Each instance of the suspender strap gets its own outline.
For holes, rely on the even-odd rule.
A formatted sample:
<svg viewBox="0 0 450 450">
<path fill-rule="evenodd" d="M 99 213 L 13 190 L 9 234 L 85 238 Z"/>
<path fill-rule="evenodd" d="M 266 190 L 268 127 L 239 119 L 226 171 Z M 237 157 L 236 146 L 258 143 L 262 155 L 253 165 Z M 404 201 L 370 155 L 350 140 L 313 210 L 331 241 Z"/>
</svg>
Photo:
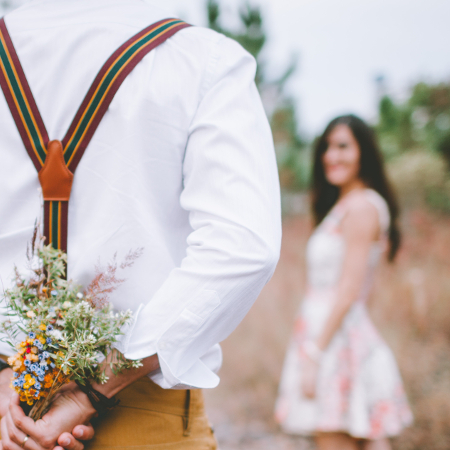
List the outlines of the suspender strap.
<svg viewBox="0 0 450 450">
<path fill-rule="evenodd" d="M 115 95 L 123 82 L 140 61 L 151 51 L 182 29 L 191 25 L 177 19 L 165 19 L 150 26 L 131 38 L 112 55 L 99 72 L 80 107 L 63 141 L 49 141 L 48 135 L 8 32 L 3 17 L 0 21 L 0 84 L 26 149 L 38 172 L 44 198 L 44 234 L 47 243 L 67 252 L 68 204 L 74 173 L 86 149 Z"/>
<path fill-rule="evenodd" d="M 85 150 L 121 84 L 134 68 L 147 54 L 181 29 L 191 26 L 177 19 L 166 19 L 152 25 L 133 37 L 118 49 L 108 60 L 100 71 L 87 94 L 66 135 L 63 140 L 64 158 L 69 169 L 74 172 Z"/>
<path fill-rule="evenodd" d="M 0 83 L 10 109 L 26 149 L 38 172 L 43 167 L 46 156 L 46 151 L 49 140 L 48 135 L 17 55 L 6 27 L 3 17 L 0 21 Z"/>
</svg>

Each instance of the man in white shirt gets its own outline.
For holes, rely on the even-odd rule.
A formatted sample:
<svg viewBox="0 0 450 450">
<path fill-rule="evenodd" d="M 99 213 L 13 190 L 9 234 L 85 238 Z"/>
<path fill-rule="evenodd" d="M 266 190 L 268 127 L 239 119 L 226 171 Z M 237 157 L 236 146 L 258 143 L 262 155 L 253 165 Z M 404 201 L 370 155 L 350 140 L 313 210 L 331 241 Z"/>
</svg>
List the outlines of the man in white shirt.
<svg viewBox="0 0 450 450">
<path fill-rule="evenodd" d="M 68 277 L 86 286 L 92 280 L 97 262 L 107 263 L 117 251 L 119 257 L 132 249 L 143 247 L 144 253 L 126 274 L 126 281 L 109 299 L 116 309 L 132 309 L 136 320 L 117 348 L 129 359 L 143 359 L 144 367 L 111 379 L 95 389 L 107 397 L 126 392 L 140 380 L 148 380 L 154 392 L 183 393 L 192 391 L 197 396 L 198 389 L 217 387 L 221 355 L 219 342 L 226 338 L 244 317 L 275 268 L 278 259 L 281 235 L 278 179 L 270 129 L 254 82 L 255 60 L 235 42 L 206 28 L 190 27 L 179 32 L 143 59 L 122 84 L 81 160 L 73 181 L 68 222 Z M 156 7 L 141 0 L 34 0 L 5 17 L 7 27 L 51 140 L 62 138 L 103 62 L 130 37 L 151 24 L 168 17 Z M 33 224 L 42 215 L 38 176 L 20 138 L 5 98 L 0 93 L 0 278 L 7 289 L 14 265 L 25 265 L 25 250 L 33 232 Z M 60 433 L 70 431 L 77 425 L 88 422 L 96 414 L 86 395 L 76 387 L 50 411 L 46 424 L 31 423 L 20 415 L 15 396 L 8 407 L 10 369 L 0 372 L 0 405 L 2 442 L 5 448 L 53 448 Z M 13 351 L 4 343 L 0 343 L 0 354 L 10 355 Z M 186 442 L 191 438 L 180 420 Z M 96 439 L 107 433 L 99 426 Z M 133 430 L 120 430 L 121 435 L 131 435 Z M 184 449 L 181 440 L 175 448 Z"/>
</svg>

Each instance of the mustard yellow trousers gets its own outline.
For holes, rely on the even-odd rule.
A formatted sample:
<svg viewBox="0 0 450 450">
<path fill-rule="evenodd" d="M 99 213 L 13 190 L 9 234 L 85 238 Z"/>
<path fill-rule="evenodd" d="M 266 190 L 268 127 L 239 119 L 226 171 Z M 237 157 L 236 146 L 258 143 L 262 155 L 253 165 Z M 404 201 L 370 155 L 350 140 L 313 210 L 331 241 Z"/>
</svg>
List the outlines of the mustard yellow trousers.
<svg viewBox="0 0 450 450">
<path fill-rule="evenodd" d="M 116 396 L 120 401 L 118 406 L 109 412 L 107 416 L 94 423 L 95 433 L 94 439 L 85 445 L 86 450 L 114 449 L 119 450 L 217 450 L 217 444 L 212 430 L 204 410 L 203 394 L 201 390 L 165 390 L 159 387 L 148 378 L 144 378 L 130 385 Z"/>
</svg>

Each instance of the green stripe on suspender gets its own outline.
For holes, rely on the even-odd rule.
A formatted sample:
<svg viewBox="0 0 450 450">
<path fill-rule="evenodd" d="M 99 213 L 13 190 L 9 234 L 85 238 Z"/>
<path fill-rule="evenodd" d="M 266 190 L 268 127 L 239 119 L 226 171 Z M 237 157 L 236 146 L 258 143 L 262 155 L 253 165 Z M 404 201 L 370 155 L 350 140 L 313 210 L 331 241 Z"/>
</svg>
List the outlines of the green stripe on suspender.
<svg viewBox="0 0 450 450">
<path fill-rule="evenodd" d="M 50 213 L 49 211 L 50 217 L 49 216 L 50 224 L 50 235 L 48 239 L 48 244 L 52 244 L 53 248 L 61 248 L 61 202 L 57 201 L 51 201 L 50 204 Z"/>
<path fill-rule="evenodd" d="M 39 130 L 35 124 L 31 111 L 28 107 L 19 78 L 16 75 L 14 71 L 14 66 L 8 55 L 3 36 L 0 40 L 0 57 L 2 64 L 2 69 L 11 86 L 12 91 L 11 93 L 17 101 L 16 107 L 17 106 L 23 118 L 22 122 L 27 131 L 37 156 L 42 165 L 45 163 L 46 151 L 43 144 L 43 140 Z"/>
<path fill-rule="evenodd" d="M 66 164 L 69 164 L 90 123 L 95 116 L 97 110 L 115 79 L 117 75 L 133 58 L 136 53 L 150 42 L 166 31 L 167 29 L 184 22 L 180 20 L 172 20 L 159 27 L 130 46 L 118 60 L 112 65 L 104 79 L 98 88 L 97 92 L 79 125 L 77 131 L 71 138 L 67 146 L 64 150 L 64 156 Z"/>
</svg>

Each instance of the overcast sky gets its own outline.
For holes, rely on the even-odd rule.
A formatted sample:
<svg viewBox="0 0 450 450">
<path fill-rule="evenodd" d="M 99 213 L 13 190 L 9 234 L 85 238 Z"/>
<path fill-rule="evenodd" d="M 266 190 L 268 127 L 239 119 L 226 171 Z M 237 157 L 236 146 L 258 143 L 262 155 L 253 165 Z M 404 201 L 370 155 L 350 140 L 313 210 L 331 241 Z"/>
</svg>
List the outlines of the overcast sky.
<svg viewBox="0 0 450 450">
<path fill-rule="evenodd" d="M 416 81 L 450 81 L 450 0 L 250 0 L 251 4 L 261 5 L 268 36 L 268 42 L 265 56 L 267 68 L 273 76 L 282 72 L 289 62 L 292 55 L 297 55 L 299 68 L 288 87 L 297 100 L 299 124 L 304 133 L 311 136 L 321 131 L 328 121 L 338 114 L 354 112 L 369 120 L 376 118 L 376 92 L 374 78 L 384 74 L 389 92 L 397 98 L 403 98 Z M 195 25 L 206 25 L 205 0 L 143 0 L 165 7 L 170 14 L 177 15 Z M 225 19 L 228 24 L 236 23 L 237 9 L 245 0 L 221 0 Z"/>
<path fill-rule="evenodd" d="M 411 85 L 420 80 L 433 81 L 450 81 L 450 0 L 252 0 L 251 4 L 259 4 L 262 8 L 269 38 L 266 58 L 274 73 L 284 67 L 293 53 L 299 56 L 299 68 L 289 87 L 298 101 L 300 127 L 310 135 L 319 132 L 334 115 L 353 111 L 372 121 L 376 114 L 376 93 L 374 79 L 379 73 L 385 76 L 389 91 L 396 97 L 404 96 Z M 166 8 L 197 25 L 205 25 L 205 0 L 164 0 Z M 240 0 L 222 0 L 227 20 L 232 20 Z"/>
</svg>

